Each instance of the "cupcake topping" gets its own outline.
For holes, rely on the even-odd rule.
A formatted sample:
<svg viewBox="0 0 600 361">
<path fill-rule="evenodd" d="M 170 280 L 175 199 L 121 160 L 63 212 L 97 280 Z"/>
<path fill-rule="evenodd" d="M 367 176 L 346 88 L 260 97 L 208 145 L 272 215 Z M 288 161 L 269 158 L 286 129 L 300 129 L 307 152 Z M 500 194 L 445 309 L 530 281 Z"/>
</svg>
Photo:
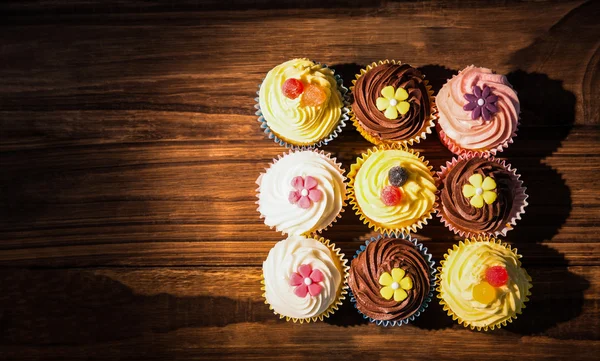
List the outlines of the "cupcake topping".
<svg viewBox="0 0 600 361">
<path fill-rule="evenodd" d="M 283 83 L 282 87 L 282 91 L 285 96 L 290 99 L 295 99 L 302 94 L 304 90 L 304 86 L 302 82 L 300 80 L 293 78 L 289 78 Z"/>
<path fill-rule="evenodd" d="M 488 283 L 494 287 L 500 287 L 504 285 L 508 282 L 509 278 L 508 274 L 505 267 L 499 266 L 494 266 L 487 269 L 485 273 L 485 278 Z"/>
<path fill-rule="evenodd" d="M 484 281 L 478 284 L 473 287 L 473 299 L 478 302 L 487 305 L 493 302 L 497 298 L 497 293 L 496 289 L 487 282 Z"/>
<path fill-rule="evenodd" d="M 305 90 L 301 100 L 302 105 L 306 106 L 315 107 L 319 106 L 325 102 L 327 98 L 327 95 L 323 89 L 317 85 L 312 84 L 308 84 Z"/>
<path fill-rule="evenodd" d="M 492 115 L 498 111 L 496 103 L 499 97 L 491 93 L 491 89 L 486 85 L 483 85 L 483 90 L 478 86 L 474 85 L 472 94 L 464 94 L 465 99 L 469 102 L 462 108 L 466 111 L 471 111 L 471 117 L 474 121 L 480 117 L 487 121 L 491 119 Z"/>
<path fill-rule="evenodd" d="M 400 87 L 396 89 L 392 86 L 386 86 L 381 91 L 381 95 L 384 96 L 376 99 L 377 110 L 384 111 L 385 118 L 393 120 L 398 118 L 398 114 L 403 115 L 407 113 L 410 107 L 410 103 L 405 100 L 408 99 L 408 92 L 404 88 Z"/>
<path fill-rule="evenodd" d="M 316 188 L 318 183 L 316 179 L 310 176 L 303 177 L 297 176 L 292 179 L 291 185 L 296 190 L 290 191 L 288 199 L 291 204 L 295 204 L 304 209 L 310 208 L 313 202 L 319 202 L 322 198 L 322 192 Z"/>
<path fill-rule="evenodd" d="M 381 199 L 383 203 L 387 206 L 393 206 L 397 205 L 401 202 L 402 198 L 402 192 L 398 187 L 391 185 L 387 185 L 389 186 L 384 187 L 381 192 Z"/>
<path fill-rule="evenodd" d="M 411 290 L 413 287 L 412 279 L 406 274 L 405 270 L 398 268 L 393 268 L 391 271 L 391 275 L 387 272 L 382 273 L 379 279 L 379 284 L 383 286 L 380 290 L 380 294 L 384 299 L 389 300 L 393 297 L 395 302 L 400 302 L 406 299 L 408 296 L 407 290 Z"/>
<path fill-rule="evenodd" d="M 404 185 L 408 179 L 408 174 L 407 170 L 403 167 L 399 166 L 396 166 L 391 168 L 388 174 L 388 178 L 391 185 L 398 187 L 400 187 Z"/>
<path fill-rule="evenodd" d="M 322 289 L 322 286 L 318 284 L 324 280 L 324 275 L 320 270 L 311 268 L 313 267 L 309 264 L 303 264 L 298 267 L 298 271 L 291 274 L 289 278 L 290 286 L 295 286 L 294 294 L 302 299 L 308 294 L 312 297 L 318 296 Z"/>
<path fill-rule="evenodd" d="M 464 184 L 463 187 L 462 192 L 465 197 L 470 199 L 470 204 L 476 208 L 481 208 L 484 206 L 484 202 L 489 205 L 493 203 L 497 198 L 497 194 L 493 191 L 496 189 L 496 182 L 488 175 L 484 180 L 481 174 L 474 174 L 469 177 L 469 184 Z"/>
</svg>

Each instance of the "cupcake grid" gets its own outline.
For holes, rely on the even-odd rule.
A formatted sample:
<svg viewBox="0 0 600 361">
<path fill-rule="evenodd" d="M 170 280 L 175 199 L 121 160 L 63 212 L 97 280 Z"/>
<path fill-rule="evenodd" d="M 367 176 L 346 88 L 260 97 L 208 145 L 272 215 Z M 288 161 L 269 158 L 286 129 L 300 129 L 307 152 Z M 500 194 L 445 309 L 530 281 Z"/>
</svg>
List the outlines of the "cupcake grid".
<svg viewBox="0 0 600 361">
<path fill-rule="evenodd" d="M 407 64 L 393 60 L 374 61 L 357 73 L 351 87 L 352 102 L 340 76 L 326 66 L 307 59 L 293 59 L 273 68 L 260 84 L 255 106 L 259 122 L 267 138 L 291 150 L 274 159 L 257 178 L 257 210 L 267 225 L 288 237 L 276 244 L 263 264 L 261 287 L 266 305 L 280 318 L 299 323 L 321 321 L 335 312 L 348 294 L 358 313 L 378 326 L 400 326 L 410 323 L 425 311 L 435 292 L 445 312 L 460 324 L 473 330 L 484 331 L 497 329 L 511 322 L 521 313 L 530 294 L 531 278 L 521 266 L 516 249 L 496 238 L 513 229 L 528 203 L 523 182 L 512 165 L 493 157 L 512 143 L 518 128 L 520 107 L 517 94 L 505 77 L 486 68 L 468 66 L 446 82 L 435 98 L 422 72 Z M 321 232 L 333 226 L 349 202 L 362 222 L 380 234 L 360 246 L 350 263 L 332 242 L 319 236 Z M 318 149 L 337 137 L 349 121 L 366 140 L 376 145 L 357 158 L 347 174 L 333 155 Z M 464 239 L 445 254 L 438 268 L 425 247 L 413 234 L 425 226 L 434 213 L 448 229 Z M 435 173 L 424 157 L 409 147 L 427 138 L 434 127 L 440 135 L 440 142 L 456 155 Z M 376 274 L 372 274 L 371 267 L 377 267 Z M 367 250 L 369 255 L 357 257 Z"/>
</svg>

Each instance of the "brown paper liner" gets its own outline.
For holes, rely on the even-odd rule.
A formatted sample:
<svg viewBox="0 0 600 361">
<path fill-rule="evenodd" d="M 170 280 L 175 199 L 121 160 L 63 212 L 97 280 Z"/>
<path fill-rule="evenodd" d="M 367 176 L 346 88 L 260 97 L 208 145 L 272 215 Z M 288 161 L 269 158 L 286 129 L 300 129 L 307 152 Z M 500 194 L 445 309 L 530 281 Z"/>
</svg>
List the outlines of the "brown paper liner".
<svg viewBox="0 0 600 361">
<path fill-rule="evenodd" d="M 348 198 L 347 183 L 346 184 L 347 179 L 344 175 L 345 170 L 342 168 L 342 164 L 337 162 L 337 158 L 332 158 L 330 153 L 327 153 L 321 150 L 313 149 L 291 149 L 289 151 L 279 155 L 275 158 L 273 158 L 273 162 L 266 168 L 264 172 L 260 174 L 256 181 L 258 187 L 256 190 L 256 197 L 259 199 L 261 182 L 263 176 L 268 170 L 271 167 L 281 159 L 289 154 L 300 152 L 308 151 L 316 153 L 324 157 L 334 165 L 336 166 L 343 178 L 343 181 L 346 186 L 346 190 L 342 195 L 342 205 L 339 212 L 327 226 L 321 229 L 304 232 L 302 235 L 320 234 L 331 227 L 338 219 L 342 217 L 342 214 L 345 210 L 346 202 Z M 274 229 L 284 235 L 288 234 L 284 230 L 271 225 L 270 229 L 276 228 Z M 266 218 L 261 214 L 260 215 L 260 219 Z M 254 203 L 259 205 L 259 200 Z"/>
<path fill-rule="evenodd" d="M 363 164 L 372 154 L 378 151 L 397 149 L 406 151 L 415 155 L 426 165 L 433 178 L 434 174 L 432 168 L 426 160 L 417 152 L 411 149 L 398 144 L 382 144 L 369 149 L 359 157 L 357 157 L 356 161 L 351 167 L 348 177 L 348 188 L 349 192 L 348 196 L 350 203 L 362 222 L 377 232 L 395 232 L 413 233 L 422 228 L 427 222 L 431 218 L 438 201 L 436 192 L 436 199 L 430 210 L 416 220 L 410 225 L 402 227 L 391 228 L 372 220 L 363 213 L 356 199 L 354 185 L 356 175 Z"/>
<path fill-rule="evenodd" d="M 283 315 L 276 312 L 266 299 L 266 289 L 264 283 L 264 274 L 261 275 L 261 284 L 262 296 L 264 300 L 264 303 L 268 305 L 270 310 L 281 319 L 285 318 L 287 322 L 291 321 L 295 323 L 307 323 L 319 321 L 323 321 L 324 318 L 327 318 L 339 309 L 346 297 L 349 287 L 347 281 L 349 274 L 349 267 L 344 253 L 341 253 L 341 249 L 336 247 L 336 245 L 329 240 L 322 237 L 313 238 L 322 243 L 330 249 L 333 255 L 337 256 L 338 258 L 340 268 L 343 274 L 342 280 L 338 289 L 336 300 L 322 313 L 320 315 L 307 318 L 296 318 Z"/>
<path fill-rule="evenodd" d="M 413 137 L 399 141 L 385 140 L 371 134 L 363 128 L 353 111 L 351 105 L 349 112 L 350 118 L 357 131 L 367 140 L 373 144 L 377 145 L 384 144 L 398 144 L 404 146 L 411 146 L 416 143 L 418 143 L 422 140 L 426 139 L 427 134 L 431 134 L 436 120 L 438 116 L 438 112 L 435 103 L 435 98 L 433 95 L 433 91 L 427 80 L 425 80 L 426 89 L 431 101 L 431 114 L 430 119 L 425 121 L 419 133 Z M 364 68 L 360 70 L 359 74 L 354 75 L 356 79 L 352 80 L 352 85 L 349 90 L 353 93 L 354 91 L 354 87 L 357 81 L 361 76 L 375 67 L 387 63 L 398 64 L 402 64 L 399 60 L 385 60 L 371 63 Z"/>
<path fill-rule="evenodd" d="M 446 218 L 441 198 L 441 191 L 438 189 L 437 196 L 438 201 L 436 209 L 436 215 L 446 227 L 456 234 L 462 237 L 468 238 L 480 236 L 491 237 L 505 236 L 508 231 L 513 229 L 517 222 L 525 212 L 525 208 L 528 204 L 527 200 L 528 196 L 525 192 L 527 188 L 523 186 L 523 182 L 520 178 L 520 175 L 516 173 L 516 168 L 514 168 L 504 160 L 497 159 L 490 156 L 487 160 L 498 163 L 504 167 L 511 175 L 516 188 L 510 215 L 504 227 L 493 232 L 473 232 L 459 227 Z M 436 181 L 439 186 L 445 178 L 448 171 L 454 167 L 459 161 L 471 159 L 475 157 L 482 157 L 481 155 L 471 154 L 454 158 L 441 167 L 440 171 L 436 173 Z"/>
<path fill-rule="evenodd" d="M 444 310 L 452 319 L 457 321 L 459 325 L 470 328 L 471 330 L 484 331 L 498 329 L 517 319 L 517 315 L 522 314 L 522 310 L 526 308 L 525 302 L 529 301 L 529 297 L 531 294 L 530 290 L 532 287 L 532 280 L 528 273 L 527 273 L 528 286 L 523 300 L 523 304 L 520 311 L 513 315 L 509 319 L 485 326 L 477 326 L 471 325 L 468 321 L 464 320 L 455 314 L 445 301 L 444 298 L 445 293 L 442 289 L 442 284 L 444 277 L 443 269 L 447 259 L 451 253 L 466 245 L 477 242 L 489 242 L 501 245 L 511 251 L 517 257 L 518 267 L 523 268 L 520 259 L 522 255 L 518 254 L 516 248 L 512 248 L 509 244 L 504 243 L 497 239 L 484 237 L 475 237 L 477 238 L 466 239 L 457 245 L 455 244 L 452 249 L 449 249 L 443 257 L 438 268 L 438 275 L 436 280 L 438 293 L 437 297 Z"/>
</svg>

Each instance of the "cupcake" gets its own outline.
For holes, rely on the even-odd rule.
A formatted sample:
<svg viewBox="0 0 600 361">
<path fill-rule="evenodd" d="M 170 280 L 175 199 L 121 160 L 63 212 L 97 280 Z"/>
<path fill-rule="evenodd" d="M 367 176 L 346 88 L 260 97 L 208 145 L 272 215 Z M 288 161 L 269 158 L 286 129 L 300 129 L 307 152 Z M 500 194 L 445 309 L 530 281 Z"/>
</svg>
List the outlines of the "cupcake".
<svg viewBox="0 0 600 361">
<path fill-rule="evenodd" d="M 456 157 L 438 172 L 439 184 L 439 201 L 437 207 L 437 215 L 448 228 L 462 237 L 485 236 L 505 236 L 507 232 L 511 230 L 524 212 L 527 196 L 520 177 L 512 167 L 504 161 L 493 158 L 485 158 L 474 155 Z"/>
<path fill-rule="evenodd" d="M 374 63 L 361 70 L 351 88 L 354 98 L 351 109 L 351 118 L 355 126 L 364 138 L 374 144 L 387 144 L 398 143 L 403 145 L 417 143 L 431 133 L 435 111 L 434 101 L 431 89 L 421 72 L 407 64 L 386 60 Z"/>
<path fill-rule="evenodd" d="M 292 150 L 275 159 L 268 169 L 257 178 L 257 185 L 258 209 L 265 224 L 285 234 L 298 235 L 323 231 L 336 221 L 343 209 L 346 198 L 346 188 L 344 171 L 334 158 L 332 159 L 329 154 L 322 151 L 310 150 Z"/>
<path fill-rule="evenodd" d="M 367 153 L 363 153 L 352 166 L 349 174 L 350 202 L 357 214 L 363 222 L 377 231 L 406 232 L 414 232 L 429 220 L 434 209 L 436 188 L 431 168 L 420 154 L 409 149 L 405 149 L 397 145 L 381 145 L 370 149 Z"/>
<path fill-rule="evenodd" d="M 333 244 L 323 238 L 317 239 L 300 236 L 291 236 L 279 242 L 270 250 L 267 258 L 263 263 L 263 296 L 267 305 L 281 318 L 285 317 L 287 321 L 292 320 L 299 323 L 321 320 L 334 312 L 341 304 L 347 293 L 346 279 L 348 274 L 347 262 L 340 250 Z"/>
<path fill-rule="evenodd" d="M 268 72 L 260 87 L 257 100 L 257 114 L 262 127 L 269 138 L 281 145 L 294 148 L 305 146 L 323 146 L 338 135 L 348 118 L 345 98 L 347 90 L 342 84 L 342 79 L 331 70 L 325 66 L 306 59 L 293 59 L 277 66 Z"/>
<path fill-rule="evenodd" d="M 445 311 L 460 324 L 478 331 L 499 328 L 511 322 L 521 313 L 530 294 L 531 278 L 521 264 L 517 251 L 495 239 L 483 239 L 479 238 L 464 241 L 457 245 L 445 255 L 439 269 L 438 282 L 438 297 Z"/>
<path fill-rule="evenodd" d="M 435 286 L 435 263 L 425 247 L 409 236 L 394 234 L 385 234 L 372 239 L 359 249 L 351 264 L 348 281 L 351 292 L 351 299 L 358 311 L 367 319 L 380 325 L 387 326 L 399 326 L 412 321 L 424 311 L 432 297 Z"/>
<path fill-rule="evenodd" d="M 449 150 L 458 155 L 467 154 L 495 154 L 502 151 L 512 142 L 516 134 L 519 119 L 520 105 L 517 95 L 505 76 L 496 74 L 489 69 L 477 67 L 471 65 L 460 72 L 446 83 L 441 89 L 436 97 L 436 103 L 438 111 L 438 120 L 437 127 L 441 140 Z"/>
</svg>

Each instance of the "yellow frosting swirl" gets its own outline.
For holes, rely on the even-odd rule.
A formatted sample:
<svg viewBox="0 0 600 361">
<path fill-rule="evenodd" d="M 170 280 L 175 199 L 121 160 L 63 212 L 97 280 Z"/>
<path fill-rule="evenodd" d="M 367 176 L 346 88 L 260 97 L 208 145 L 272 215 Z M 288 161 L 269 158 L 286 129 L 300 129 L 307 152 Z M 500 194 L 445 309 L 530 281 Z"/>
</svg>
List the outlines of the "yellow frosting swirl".
<svg viewBox="0 0 600 361">
<path fill-rule="evenodd" d="M 436 188 L 431 172 L 428 167 L 416 154 L 400 149 L 377 150 L 369 156 L 357 172 L 354 183 L 354 195 L 362 213 L 372 221 L 385 228 L 398 228 L 409 227 L 428 213 L 434 205 Z M 381 199 L 381 190 L 390 184 L 388 177 L 390 169 L 395 166 L 404 167 L 408 173 L 408 179 L 405 184 L 400 187 L 402 191 L 402 199 L 398 205 L 390 206 L 385 205 Z"/>
<path fill-rule="evenodd" d="M 521 266 L 518 255 L 510 249 L 500 244 L 489 241 L 463 243 L 448 254 L 441 269 L 440 294 L 443 301 L 455 315 L 467 325 L 479 328 L 504 324 L 521 312 L 531 287 L 530 277 Z M 496 299 L 488 304 L 482 304 L 473 298 L 473 288 L 484 281 L 485 273 L 488 267 L 499 266 L 506 268 L 509 278 L 507 284 L 496 288 Z"/>
<path fill-rule="evenodd" d="M 268 73 L 260 88 L 259 97 L 260 109 L 268 125 L 275 134 L 286 141 L 298 145 L 306 145 L 315 143 L 327 137 L 335 128 L 339 122 L 342 113 L 343 101 L 342 96 L 337 87 L 337 83 L 332 70 L 306 59 L 293 59 L 275 67 Z M 287 98 L 281 90 L 284 82 L 290 78 L 300 79 L 305 85 L 314 84 L 320 86 L 326 95 L 326 100 L 320 105 L 315 107 L 302 105 L 302 95 L 294 99 Z"/>
</svg>

